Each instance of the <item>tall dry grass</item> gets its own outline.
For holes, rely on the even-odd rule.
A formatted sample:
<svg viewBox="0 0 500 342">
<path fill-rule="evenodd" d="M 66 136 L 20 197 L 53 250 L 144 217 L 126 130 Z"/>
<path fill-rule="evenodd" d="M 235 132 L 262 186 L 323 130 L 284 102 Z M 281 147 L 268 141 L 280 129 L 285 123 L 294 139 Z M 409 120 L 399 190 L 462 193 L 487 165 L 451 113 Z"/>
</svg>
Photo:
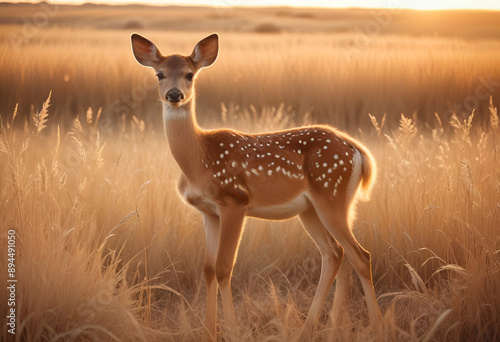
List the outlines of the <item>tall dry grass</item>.
<svg viewBox="0 0 500 342">
<path fill-rule="evenodd" d="M 198 340 L 203 332 L 204 294 L 202 267 L 204 236 L 199 214 L 181 203 L 173 188 L 178 171 L 161 134 L 137 120 L 125 121 L 121 133 L 104 141 L 98 129 L 99 114 L 90 111 L 74 122 L 72 130 L 65 134 L 51 120 L 49 98 L 23 131 L 12 128 L 19 114 L 2 119 L 0 148 L 4 162 L 1 167 L 2 243 L 6 243 L 5 231 L 13 226 L 18 237 L 18 313 L 17 340 L 161 340 L 184 341 Z M 491 103 L 488 128 L 475 126 L 475 116 L 462 120 L 453 115 L 449 124 L 438 116 L 424 128 L 419 127 L 415 119 L 401 115 L 398 129 L 391 131 L 382 124 L 382 117 L 371 117 L 374 128 L 362 137 L 376 155 L 380 176 L 371 201 L 360 205 L 354 232 L 363 245 L 372 251 L 375 286 L 385 318 L 387 339 L 397 341 L 495 341 L 499 335 L 500 280 L 498 227 L 500 190 L 498 120 L 497 109 Z M 275 223 L 248 220 L 234 276 L 235 304 L 243 338 L 250 341 L 289 340 L 298 332 L 314 293 L 320 270 L 319 254 L 296 220 Z M 353 276 L 353 285 L 341 328 L 333 332 L 326 317 L 332 300 L 330 295 L 316 337 L 320 340 L 363 340 L 370 337 L 360 283 Z M 259 113 L 224 110 L 220 121 L 228 125 L 255 131 L 271 128 L 279 129 L 297 124 L 283 107 Z M 55 126 L 52 133 L 44 136 L 44 126 Z M 3 257 L 0 272 L 6 275 L 6 264 Z M 2 291 L 0 300 L 6 303 L 6 293 Z M 4 324 L 3 337 L 8 337 Z"/>
<path fill-rule="evenodd" d="M 228 126 L 254 132 L 318 122 L 335 124 L 361 139 L 375 154 L 380 174 L 370 202 L 359 204 L 354 234 L 372 254 L 376 292 L 385 317 L 387 341 L 496 341 L 500 336 L 500 274 L 499 270 L 500 148 L 497 107 L 500 45 L 496 40 L 471 40 L 381 35 L 360 51 L 352 49 L 356 36 L 350 33 L 261 35 L 229 32 L 222 35 L 220 59 L 197 79 L 199 118 L 204 127 Z M 16 341 L 99 340 L 198 341 L 203 332 L 205 288 L 202 273 L 204 237 L 200 215 L 180 202 L 174 187 L 179 171 L 170 155 L 160 124 L 160 110 L 152 73 L 136 65 L 129 48 L 130 31 L 42 28 L 30 43 L 13 49 L 6 34 L 22 30 L 18 25 L 0 27 L 0 152 L 1 244 L 6 244 L 6 231 L 13 226 L 18 236 L 18 321 Z M 319 254 L 297 221 L 272 222 L 248 220 L 234 274 L 234 300 L 243 338 L 249 341 L 288 340 L 297 335 L 313 297 L 320 271 Z M 350 299 L 340 330 L 333 331 L 327 319 L 333 295 L 332 289 L 315 337 L 319 340 L 362 340 L 371 339 L 360 285 L 353 275 Z M 206 32 L 179 32 L 146 30 L 140 32 L 153 39 L 164 53 L 189 51 Z M 0 308 L 4 314 L 7 293 L 0 290 Z M 0 257 L 0 274 L 6 274 L 6 257 Z M 477 89 L 490 78 L 494 85 Z M 2 339 L 9 336 L 3 323 Z M 477 101 L 475 110 L 466 105 Z M 462 104 L 462 109 L 448 110 Z"/>
</svg>

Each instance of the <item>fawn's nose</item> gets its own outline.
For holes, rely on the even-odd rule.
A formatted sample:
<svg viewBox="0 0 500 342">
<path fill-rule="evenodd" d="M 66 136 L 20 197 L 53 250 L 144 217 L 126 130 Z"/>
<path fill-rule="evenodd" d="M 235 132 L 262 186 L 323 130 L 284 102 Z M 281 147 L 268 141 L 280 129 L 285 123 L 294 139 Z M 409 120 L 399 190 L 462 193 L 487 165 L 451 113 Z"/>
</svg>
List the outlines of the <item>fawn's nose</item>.
<svg viewBox="0 0 500 342">
<path fill-rule="evenodd" d="M 174 103 L 177 103 L 184 99 L 184 96 L 181 91 L 177 88 L 172 88 L 167 92 L 166 97 L 167 101 Z"/>
</svg>

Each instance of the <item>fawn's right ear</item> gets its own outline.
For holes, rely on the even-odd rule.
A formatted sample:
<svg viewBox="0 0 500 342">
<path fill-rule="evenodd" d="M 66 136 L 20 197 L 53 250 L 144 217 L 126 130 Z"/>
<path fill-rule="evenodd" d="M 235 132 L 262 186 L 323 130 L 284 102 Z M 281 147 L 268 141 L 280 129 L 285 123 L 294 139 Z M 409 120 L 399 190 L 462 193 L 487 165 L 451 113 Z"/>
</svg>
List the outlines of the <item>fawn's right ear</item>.
<svg viewBox="0 0 500 342">
<path fill-rule="evenodd" d="M 161 60 L 162 56 L 160 52 L 157 48 L 154 43 L 143 37 L 135 33 L 131 37 L 132 50 L 135 58 L 141 65 L 156 68 Z"/>
</svg>

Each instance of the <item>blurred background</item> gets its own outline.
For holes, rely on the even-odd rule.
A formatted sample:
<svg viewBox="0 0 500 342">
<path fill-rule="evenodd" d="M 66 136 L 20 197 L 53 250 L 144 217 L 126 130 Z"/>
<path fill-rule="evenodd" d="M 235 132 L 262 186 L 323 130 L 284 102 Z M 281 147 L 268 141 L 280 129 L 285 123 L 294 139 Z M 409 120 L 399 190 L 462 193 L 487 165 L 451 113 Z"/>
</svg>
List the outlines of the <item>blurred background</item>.
<svg viewBox="0 0 500 342">
<path fill-rule="evenodd" d="M 498 113 L 500 83 L 500 5 L 498 1 L 307 1 L 307 8 L 297 1 L 253 1 L 225 0 L 135 4 L 119 2 L 84 3 L 67 1 L 31 3 L 0 2 L 0 252 L 7 244 L 7 230 L 16 231 L 16 336 L 6 330 L 8 291 L 0 291 L 1 341 L 200 341 L 204 332 L 205 289 L 203 274 L 205 240 L 201 215 L 181 201 L 175 188 L 180 172 L 165 140 L 155 72 L 136 63 L 131 52 L 130 37 L 135 31 L 155 42 L 162 54 L 190 54 L 196 43 L 214 31 L 220 34 L 220 53 L 215 65 L 201 71 L 196 80 L 198 121 L 205 128 L 229 127 L 248 132 L 272 131 L 314 123 L 333 124 L 363 142 L 375 156 L 379 175 L 370 201 L 358 205 L 353 231 L 357 239 L 371 254 L 375 289 L 385 322 L 385 341 L 498 341 L 500 334 L 500 136 Z M 310 306 L 320 276 L 321 262 L 317 249 L 296 219 L 278 222 L 247 219 L 233 278 L 234 304 L 243 341 L 290 341 L 298 335 Z M 336 329 L 328 319 L 335 286 L 330 292 L 313 338 L 322 341 L 372 341 L 360 280 L 353 275 L 344 316 Z M 0 279 L 9 273 L 7 257 L 0 256 Z"/>
<path fill-rule="evenodd" d="M 34 4 L 1 3 L 0 20 L 1 27 L 0 112 L 5 117 L 19 103 L 19 113 L 24 116 L 39 108 L 51 90 L 51 115 L 60 119 L 84 115 L 89 107 L 115 122 L 123 116 L 140 118 L 151 124 L 159 123 L 159 107 L 153 71 L 140 67 L 131 56 L 129 38 L 131 33 L 137 32 L 155 41 L 163 54 L 178 53 L 189 54 L 195 43 L 210 33 L 217 32 L 221 35 L 221 51 L 217 63 L 208 71 L 203 71 L 197 85 L 199 107 L 203 114 L 202 121 L 219 115 L 222 105 L 260 112 L 263 108 L 284 106 L 290 113 L 299 118 L 309 113 L 315 121 L 334 124 L 343 128 L 355 125 L 369 124 L 367 113 L 378 115 L 387 114 L 388 124 L 397 123 L 400 114 L 416 115 L 424 120 L 432 119 L 436 113 L 449 117 L 453 111 L 465 119 L 474 109 L 481 116 L 486 116 L 489 96 L 498 88 L 500 77 L 499 11 L 469 10 L 418 11 L 402 8 L 406 3 L 395 3 L 392 8 L 347 8 L 239 7 L 226 2 L 207 7 L 170 5 L 163 6 L 86 4 L 71 6 L 55 2 Z M 439 1 L 415 6 L 437 6 Z"/>
</svg>

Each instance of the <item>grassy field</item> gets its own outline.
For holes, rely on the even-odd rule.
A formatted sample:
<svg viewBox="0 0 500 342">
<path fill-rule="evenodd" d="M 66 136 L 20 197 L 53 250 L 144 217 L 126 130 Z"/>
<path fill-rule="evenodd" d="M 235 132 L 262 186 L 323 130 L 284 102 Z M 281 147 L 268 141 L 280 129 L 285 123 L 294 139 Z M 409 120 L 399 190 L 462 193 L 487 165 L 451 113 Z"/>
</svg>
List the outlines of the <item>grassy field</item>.
<svg viewBox="0 0 500 342">
<path fill-rule="evenodd" d="M 316 122 L 333 124 L 362 140 L 373 151 L 380 173 L 370 201 L 359 204 L 353 233 L 372 254 L 375 288 L 385 321 L 385 336 L 388 341 L 497 341 L 500 335 L 500 133 L 497 110 L 500 81 L 500 37 L 497 24 L 500 14 L 484 12 L 395 12 L 377 34 L 364 30 L 377 13 L 361 10 L 328 11 L 280 9 L 152 8 L 85 6 L 80 8 L 1 5 L 0 23 L 0 174 L 1 250 L 6 252 L 8 230 L 16 230 L 16 336 L 11 336 L 4 320 L 1 332 L 2 340 L 31 341 L 143 341 L 198 341 L 203 333 L 205 288 L 203 276 L 204 234 L 200 215 L 180 201 L 174 187 L 180 172 L 168 149 L 160 121 L 160 109 L 153 72 L 139 66 L 132 57 L 128 38 L 134 30 L 154 40 L 163 53 L 189 53 L 196 42 L 213 31 L 221 33 L 221 56 L 214 66 L 202 72 L 197 81 L 199 122 L 205 127 L 227 126 L 247 131 L 275 130 Z M 234 274 L 233 292 L 240 333 L 245 341 L 287 341 L 298 334 L 316 289 L 321 265 L 319 253 L 296 219 L 280 222 L 251 220 L 247 222 Z M 357 277 L 353 275 L 350 298 L 340 329 L 333 330 L 328 318 L 335 286 L 329 296 L 315 336 L 318 341 L 359 341 L 371 338 L 362 290 Z M 1 314 L 6 317 L 9 292 L 0 290 Z M 7 255 L 0 257 L 1 280 L 7 276 Z M 32 24 L 40 11 L 46 12 L 47 24 Z M 170 13 L 176 20 L 161 19 Z"/>
</svg>

